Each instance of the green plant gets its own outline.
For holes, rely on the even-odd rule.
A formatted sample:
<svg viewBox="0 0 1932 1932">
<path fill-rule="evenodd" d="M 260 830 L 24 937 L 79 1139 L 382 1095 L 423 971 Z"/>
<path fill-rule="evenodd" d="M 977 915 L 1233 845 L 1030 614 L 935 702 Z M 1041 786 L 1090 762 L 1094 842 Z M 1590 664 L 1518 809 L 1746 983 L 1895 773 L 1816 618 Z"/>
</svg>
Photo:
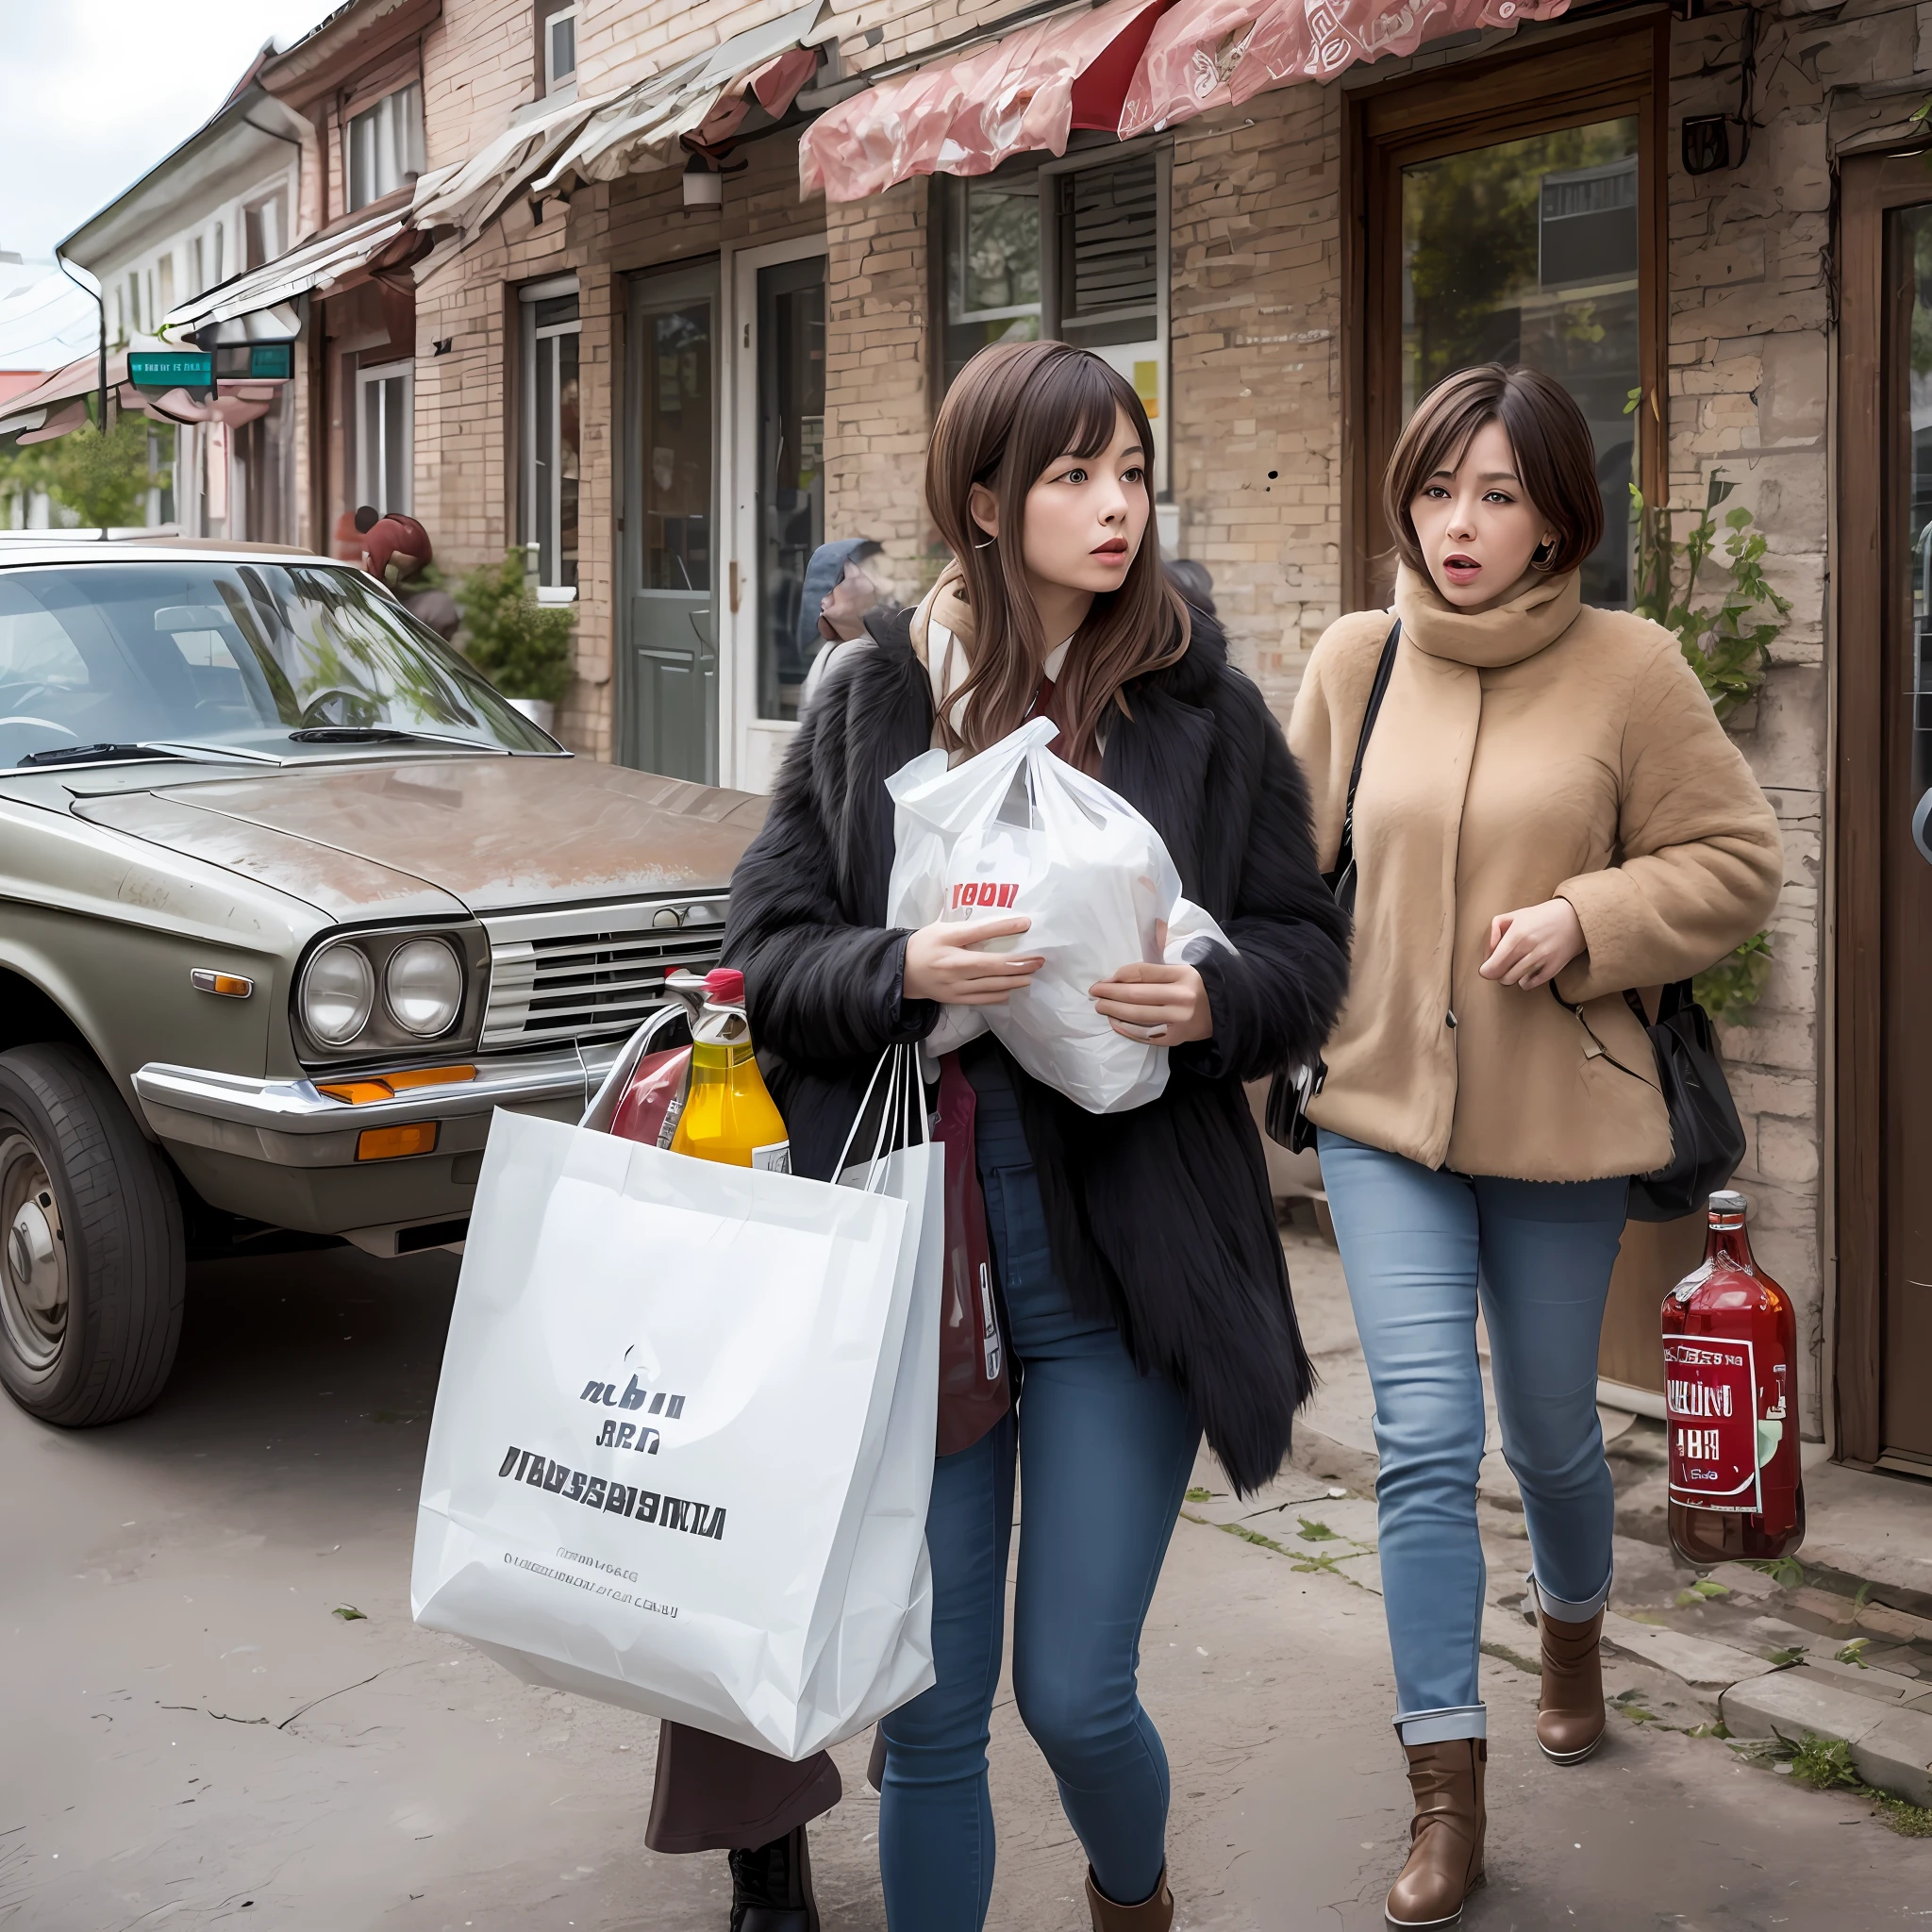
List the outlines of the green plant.
<svg viewBox="0 0 1932 1932">
<path fill-rule="evenodd" d="M 526 583 L 525 550 L 509 550 L 499 566 L 483 566 L 466 575 L 452 593 L 463 618 L 462 646 L 467 657 L 506 696 L 556 703 L 566 693 L 572 675 L 571 644 L 576 613 L 573 606 L 540 606 Z"/>
<path fill-rule="evenodd" d="M 151 433 L 156 426 L 144 413 L 118 412 L 106 438 L 92 421 L 49 442 L 0 449 L 0 493 L 42 491 L 77 515 L 86 528 L 131 527 L 146 523 L 146 494 L 161 480 L 151 467 Z"/>
<path fill-rule="evenodd" d="M 1298 1516 L 1297 1521 L 1300 1525 L 1297 1536 L 1300 1541 L 1312 1541 L 1338 1540 L 1337 1533 L 1324 1523 Z"/>
<path fill-rule="evenodd" d="M 1867 1638 L 1857 1638 L 1852 1640 L 1835 1653 L 1835 1660 L 1840 1663 L 1864 1669 L 1870 1668 L 1865 1659 L 1864 1653 L 1871 1641 Z"/>
<path fill-rule="evenodd" d="M 1761 996 L 1773 961 L 1770 933 L 1761 931 L 1743 941 L 1734 952 L 1693 979 L 1694 997 L 1714 1019 L 1732 1024 L 1748 1024 L 1748 1014 Z"/>
<path fill-rule="evenodd" d="M 1788 1556 L 1771 1559 L 1749 1559 L 1748 1566 L 1771 1577 L 1783 1589 L 1795 1589 L 1803 1586 L 1806 1580 L 1806 1573 L 1795 1557 Z"/>
<path fill-rule="evenodd" d="M 1724 514 L 1722 547 L 1731 587 L 1714 608 L 1698 604 L 1699 579 L 1720 546 L 1718 509 L 1737 488 L 1714 468 L 1699 519 L 1681 541 L 1675 536 L 1671 507 L 1648 505 L 1635 483 L 1630 489 L 1637 533 L 1634 609 L 1673 632 L 1722 720 L 1757 693 L 1769 660 L 1769 647 L 1787 625 L 1793 606 L 1766 580 L 1762 566 L 1768 541 L 1741 505 Z"/>
<path fill-rule="evenodd" d="M 1847 1740 L 1808 1736 L 1794 1742 L 1783 1739 L 1779 1733 L 1780 1742 L 1790 1742 L 1790 1760 L 1793 1780 L 1820 1791 L 1836 1788 L 1858 1789 L 1863 1783 L 1853 1764 Z"/>
</svg>

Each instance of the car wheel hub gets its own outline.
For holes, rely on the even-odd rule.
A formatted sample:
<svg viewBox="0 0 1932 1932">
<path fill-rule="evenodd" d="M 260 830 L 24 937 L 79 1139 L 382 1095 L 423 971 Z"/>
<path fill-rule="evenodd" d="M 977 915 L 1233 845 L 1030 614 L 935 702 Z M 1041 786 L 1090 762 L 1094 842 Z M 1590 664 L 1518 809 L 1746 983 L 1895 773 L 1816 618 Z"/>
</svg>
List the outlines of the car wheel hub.
<svg viewBox="0 0 1932 1932">
<path fill-rule="evenodd" d="M 65 1331 L 69 1302 L 64 1236 L 45 1164 L 31 1141 L 17 1131 L 0 1136 L 0 1307 L 8 1340 L 17 1357 L 31 1369 L 45 1369 L 57 1358 Z"/>
</svg>

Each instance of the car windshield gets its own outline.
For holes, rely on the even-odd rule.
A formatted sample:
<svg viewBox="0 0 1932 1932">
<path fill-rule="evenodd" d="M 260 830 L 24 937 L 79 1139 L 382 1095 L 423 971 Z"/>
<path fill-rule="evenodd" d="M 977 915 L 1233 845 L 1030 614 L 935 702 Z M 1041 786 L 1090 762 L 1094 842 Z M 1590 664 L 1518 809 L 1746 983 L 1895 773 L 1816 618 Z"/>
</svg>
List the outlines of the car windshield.
<svg viewBox="0 0 1932 1932">
<path fill-rule="evenodd" d="M 0 767 L 49 763 L 91 746 L 164 744 L 298 757 L 335 754 L 365 734 L 409 734 L 509 752 L 553 752 L 555 748 L 463 659 L 356 569 L 315 563 L 196 559 L 0 568 Z"/>
</svg>

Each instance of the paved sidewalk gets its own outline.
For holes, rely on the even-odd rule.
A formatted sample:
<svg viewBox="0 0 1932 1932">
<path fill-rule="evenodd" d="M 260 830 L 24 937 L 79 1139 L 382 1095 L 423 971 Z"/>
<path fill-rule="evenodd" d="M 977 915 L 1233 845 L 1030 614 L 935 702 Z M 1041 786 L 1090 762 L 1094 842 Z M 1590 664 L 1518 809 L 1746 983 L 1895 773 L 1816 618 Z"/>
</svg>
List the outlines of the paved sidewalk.
<svg viewBox="0 0 1932 1932">
<path fill-rule="evenodd" d="M 9 1477 L 0 1557 L 0 1927 L 6 1932 L 107 1932 L 235 1925 L 325 1932 L 725 1932 L 723 1857 L 658 1858 L 642 1849 L 655 1726 L 617 1708 L 524 1687 L 469 1647 L 409 1623 L 407 1582 L 423 1445 L 456 1269 L 441 1255 L 387 1264 L 339 1252 L 196 1270 L 179 1373 L 154 1412 L 109 1431 L 48 1431 L 0 1401 L 0 1455 Z M 1170 1853 L 1182 1932 L 1377 1932 L 1382 1893 L 1403 1853 L 1408 1817 L 1365 1491 L 1292 1472 L 1261 1525 L 1217 1501 L 1207 1463 L 1162 1574 L 1143 1647 L 1143 1689 L 1173 1766 Z M 1615 1660 L 1616 1727 L 1600 1758 L 1565 1772 L 1536 1755 L 1524 1626 L 1501 1607 L 1482 1681 L 1492 1717 L 1491 1881 L 1466 1917 L 1470 1932 L 1865 1931 L 1932 1921 L 1932 1843 L 1894 1838 L 1857 1796 L 1807 1792 L 1691 1731 L 1702 1716 L 1651 1663 Z M 993 1718 L 992 1787 L 1001 1840 L 990 1932 L 1080 1932 L 1082 1863 L 1047 1774 L 1003 1686 Z M 826 1932 L 881 1932 L 874 1798 L 863 1782 L 864 1739 L 841 1749 L 848 1797 L 812 1834 Z"/>
</svg>

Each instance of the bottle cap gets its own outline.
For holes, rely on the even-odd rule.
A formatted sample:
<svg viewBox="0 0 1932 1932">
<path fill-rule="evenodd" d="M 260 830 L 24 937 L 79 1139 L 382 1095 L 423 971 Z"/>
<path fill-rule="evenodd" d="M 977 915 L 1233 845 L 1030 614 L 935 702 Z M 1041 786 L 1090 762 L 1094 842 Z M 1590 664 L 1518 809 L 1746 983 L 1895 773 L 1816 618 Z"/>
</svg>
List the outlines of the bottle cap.
<svg viewBox="0 0 1932 1932">
<path fill-rule="evenodd" d="M 742 1005 L 745 998 L 745 985 L 743 974 L 739 970 L 719 967 L 709 972 L 704 980 L 707 999 L 715 1004 Z"/>
<path fill-rule="evenodd" d="M 1710 1194 L 1708 1204 L 1711 1213 L 1744 1214 L 1748 1205 L 1745 1196 L 1740 1192 L 1733 1191 L 1720 1191 Z"/>
</svg>

